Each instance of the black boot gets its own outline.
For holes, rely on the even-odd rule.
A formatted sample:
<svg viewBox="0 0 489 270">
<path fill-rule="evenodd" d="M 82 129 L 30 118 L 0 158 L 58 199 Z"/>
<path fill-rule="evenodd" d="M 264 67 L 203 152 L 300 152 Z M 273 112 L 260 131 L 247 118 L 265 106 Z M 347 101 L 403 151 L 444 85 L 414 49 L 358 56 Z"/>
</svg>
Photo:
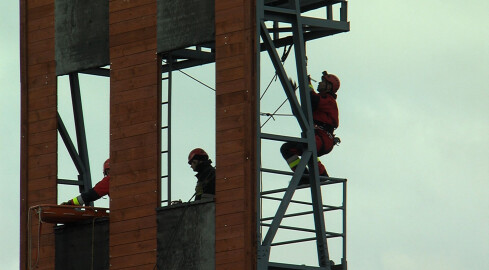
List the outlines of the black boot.
<svg viewBox="0 0 489 270">
<path fill-rule="evenodd" d="M 309 177 L 309 173 L 307 169 L 304 172 L 304 174 L 300 180 L 298 184 L 298 186 L 309 184 L 310 184 Z M 329 177 L 329 176 L 326 170 L 318 176 L 320 176 L 320 182 L 323 182 L 327 180 L 321 177 Z"/>
<path fill-rule="evenodd" d="M 303 175 L 300 180 L 298 184 L 298 186 L 305 185 L 310 183 L 309 180 L 309 172 L 307 168 L 304 171 Z"/>
</svg>

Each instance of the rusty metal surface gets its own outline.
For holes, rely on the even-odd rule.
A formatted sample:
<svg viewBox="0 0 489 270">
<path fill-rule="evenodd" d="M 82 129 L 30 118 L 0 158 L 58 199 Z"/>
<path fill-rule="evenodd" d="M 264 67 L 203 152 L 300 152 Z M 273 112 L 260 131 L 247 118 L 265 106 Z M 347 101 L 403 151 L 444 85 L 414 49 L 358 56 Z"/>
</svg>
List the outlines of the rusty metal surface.
<svg viewBox="0 0 489 270">
<path fill-rule="evenodd" d="M 95 218 L 108 217 L 109 213 L 107 208 L 88 207 L 80 206 L 57 205 L 47 204 L 42 204 L 31 207 L 38 215 L 41 221 L 47 223 L 69 223 L 76 222 L 93 219 Z"/>
</svg>

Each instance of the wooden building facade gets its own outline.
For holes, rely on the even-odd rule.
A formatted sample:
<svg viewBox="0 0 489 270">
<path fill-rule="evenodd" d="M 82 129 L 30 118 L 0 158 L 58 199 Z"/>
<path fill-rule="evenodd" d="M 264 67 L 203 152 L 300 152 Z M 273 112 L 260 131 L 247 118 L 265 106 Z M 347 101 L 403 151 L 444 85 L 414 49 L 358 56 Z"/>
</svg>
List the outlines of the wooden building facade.
<svg viewBox="0 0 489 270">
<path fill-rule="evenodd" d="M 161 149 L 162 73 L 214 62 L 216 71 L 216 163 L 220 166 L 216 172 L 216 196 L 211 205 L 190 205 L 196 209 L 205 209 L 205 217 L 215 217 L 201 233 L 208 233 L 211 227 L 215 234 L 205 238 L 206 243 L 213 242 L 215 269 L 323 269 L 346 270 L 346 179 L 319 177 L 312 116 L 308 91 L 305 45 L 306 41 L 349 31 L 346 0 L 182 0 L 175 1 L 155 0 L 20 0 L 21 48 L 21 136 L 20 269 L 55 269 L 58 255 L 56 233 L 77 231 L 41 222 L 37 205 L 57 205 L 57 186 L 67 182 L 58 178 L 58 135 L 62 138 L 80 174 L 78 181 L 73 181 L 82 191 L 91 187 L 90 173 L 79 93 L 78 73 L 110 77 L 110 216 L 101 225 L 100 233 L 108 232 L 108 269 L 154 269 L 160 264 L 162 245 L 157 236 L 174 238 L 171 234 L 161 232 L 158 212 L 175 218 L 172 209 L 161 210 Z M 260 92 L 260 54 L 267 51 L 302 132 L 298 137 L 262 133 L 259 122 Z M 288 241 L 292 243 L 314 241 L 317 247 L 319 268 L 269 262 L 271 246 L 285 244 L 272 241 L 279 229 L 311 232 L 313 237 Z M 300 142 L 307 146 L 295 173 L 261 168 L 261 140 Z M 308 166 L 310 171 L 308 186 L 311 190 L 311 201 L 302 203 L 314 209 L 297 215 L 312 214 L 314 230 L 281 225 L 282 220 L 297 214 L 286 215 L 287 210 L 296 189 L 301 189 L 299 182 Z M 69 74 L 71 84 L 77 132 L 77 149 L 72 145 L 57 110 L 57 77 Z M 260 216 L 264 192 L 260 192 L 260 173 L 264 172 L 292 176 L 285 188 L 267 193 L 284 193 L 277 211 L 272 217 L 264 219 Z M 299 100 L 276 49 L 284 46 L 294 47 Z M 343 203 L 338 206 L 325 206 L 322 201 L 322 185 L 343 184 Z M 325 230 L 324 211 L 343 211 L 343 231 L 338 233 Z M 343 238 L 342 263 L 335 266 L 329 259 L 327 238 Z M 308 17 L 302 14 L 320 8 L 325 9 L 320 18 Z M 258 235 L 264 225 L 268 228 L 266 235 Z M 334 10 L 340 10 L 340 16 L 334 16 Z"/>
<path fill-rule="evenodd" d="M 109 0 L 106 4 L 87 0 L 85 4 L 63 0 L 21 0 L 21 96 L 22 100 L 21 129 L 21 269 L 55 269 L 55 241 L 53 225 L 33 222 L 37 214 L 30 207 L 42 204 L 57 204 L 57 148 L 58 144 L 57 75 L 75 73 L 110 65 L 110 147 L 111 169 L 110 205 L 110 269 L 153 269 L 156 263 L 156 209 L 160 204 L 161 161 L 160 146 L 161 74 L 162 60 L 157 43 L 158 21 L 157 16 L 159 9 L 157 0 Z M 254 97 L 255 78 L 254 71 L 255 44 L 254 31 L 254 1 L 215 1 L 215 30 L 211 41 L 215 41 L 216 69 L 217 153 L 217 161 L 221 166 L 217 173 L 216 216 L 216 269 L 252 269 L 255 255 L 255 188 L 252 181 L 248 181 L 256 169 L 253 160 L 255 140 Z M 101 19 L 95 34 L 78 31 L 78 44 L 67 44 L 77 40 L 75 27 L 64 31 L 66 16 L 81 23 Z M 182 1 L 185 8 L 193 9 L 192 1 Z M 108 35 L 104 40 L 92 35 Z M 67 33 L 75 33 L 73 37 L 66 37 Z M 92 41 L 83 40 L 83 34 Z M 178 43 L 175 48 L 184 46 Z"/>
</svg>

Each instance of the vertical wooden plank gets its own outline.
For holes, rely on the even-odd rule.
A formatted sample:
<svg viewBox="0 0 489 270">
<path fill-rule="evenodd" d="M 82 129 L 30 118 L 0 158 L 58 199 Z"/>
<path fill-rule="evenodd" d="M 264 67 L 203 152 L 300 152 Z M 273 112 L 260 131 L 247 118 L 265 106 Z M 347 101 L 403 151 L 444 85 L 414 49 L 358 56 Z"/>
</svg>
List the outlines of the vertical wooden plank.
<svg viewBox="0 0 489 270">
<path fill-rule="evenodd" d="M 156 16 L 157 4 L 156 0 L 137 1 L 115 0 L 109 2 L 109 33 L 111 72 L 110 138 L 111 150 L 110 239 L 110 269 L 153 269 L 156 264 L 156 207 L 160 205 L 160 159 L 161 61 L 156 53 Z"/>
<path fill-rule="evenodd" d="M 37 269 L 54 269 L 55 257 L 53 226 L 43 225 L 39 234 L 37 214 L 29 210 L 32 206 L 45 203 L 56 204 L 57 200 L 57 130 L 56 121 L 57 104 L 56 100 L 57 88 L 54 55 L 54 0 L 44 0 L 41 6 L 37 7 L 39 3 L 20 0 L 20 47 L 21 59 L 21 112 L 20 209 L 20 269 L 37 266 Z M 36 19 L 47 22 L 46 27 L 41 31 L 29 28 Z M 42 42 L 34 42 L 41 38 Z"/>
<path fill-rule="evenodd" d="M 216 44 L 216 117 L 217 143 L 216 164 L 220 165 L 216 172 L 216 269 L 256 269 L 256 181 L 255 176 L 256 166 L 255 162 L 256 150 L 256 82 L 255 57 L 256 53 L 255 6 L 255 0 L 239 1 L 218 0 L 215 4 Z M 234 138 L 225 134 L 238 134 Z M 237 221 L 235 216 L 245 216 Z"/>
</svg>

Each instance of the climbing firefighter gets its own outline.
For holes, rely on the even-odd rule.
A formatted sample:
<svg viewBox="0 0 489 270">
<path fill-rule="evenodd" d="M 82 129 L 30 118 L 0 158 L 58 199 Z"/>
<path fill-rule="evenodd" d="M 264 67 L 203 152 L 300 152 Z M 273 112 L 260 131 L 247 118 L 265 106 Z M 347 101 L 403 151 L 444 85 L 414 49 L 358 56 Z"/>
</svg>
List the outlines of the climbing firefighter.
<svg viewBox="0 0 489 270">
<path fill-rule="evenodd" d="M 100 181 L 92 188 L 87 191 L 83 192 L 78 196 L 66 202 L 62 203 L 62 205 L 84 205 L 82 204 L 89 205 L 93 201 L 97 200 L 102 197 L 109 194 L 110 170 L 110 161 L 108 158 L 103 165 L 103 170 L 104 178 Z"/>
<path fill-rule="evenodd" d="M 319 176 L 329 176 L 324 165 L 319 161 L 319 156 L 325 155 L 332 151 L 335 144 L 339 144 L 340 139 L 334 136 L 334 131 L 339 125 L 338 109 L 336 101 L 337 96 L 336 93 L 340 86 L 340 82 L 337 77 L 324 71 L 317 88 L 318 93 L 315 92 L 309 77 L 310 94 L 314 124 L 315 138 L 318 160 Z M 280 149 L 282 155 L 287 162 L 292 171 L 295 171 L 297 165 L 299 164 L 301 155 L 306 148 L 306 144 L 295 142 L 285 142 Z M 309 183 L 306 178 L 302 178 L 299 184 L 300 185 Z M 305 173 L 308 173 L 306 168 Z"/>
<path fill-rule="evenodd" d="M 189 154 L 188 159 L 188 163 L 191 167 L 194 172 L 198 172 L 196 173 L 197 183 L 195 189 L 195 200 L 207 199 L 214 198 L 215 192 L 215 168 L 211 165 L 212 161 L 210 160 L 208 155 L 203 149 L 199 148 L 194 148 Z"/>
</svg>

